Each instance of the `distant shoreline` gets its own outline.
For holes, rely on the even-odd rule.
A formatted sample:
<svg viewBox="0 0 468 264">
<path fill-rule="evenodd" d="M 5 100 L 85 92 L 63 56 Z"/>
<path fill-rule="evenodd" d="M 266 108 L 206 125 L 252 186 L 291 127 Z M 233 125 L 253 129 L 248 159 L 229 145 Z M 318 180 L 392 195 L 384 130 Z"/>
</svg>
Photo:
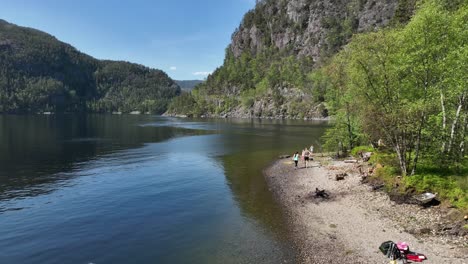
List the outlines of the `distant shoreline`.
<svg viewBox="0 0 468 264">
<path fill-rule="evenodd" d="M 316 117 L 306 118 L 299 118 L 277 117 L 268 117 L 262 116 L 258 117 L 252 116 L 246 116 L 242 115 L 238 116 L 220 115 L 204 115 L 197 117 L 190 116 L 181 114 L 171 114 L 165 113 L 161 115 L 164 116 L 170 117 L 185 118 L 214 118 L 227 119 L 231 118 L 242 119 L 256 119 L 277 120 L 293 120 L 314 121 L 328 121 L 333 120 L 329 117 L 315 118 Z"/>
<path fill-rule="evenodd" d="M 380 243 L 390 240 L 408 242 L 413 250 L 424 254 L 430 259 L 424 263 L 444 263 L 459 264 L 468 263 L 468 248 L 464 246 L 467 241 L 459 241 L 455 244 L 454 238 L 426 235 L 411 235 L 408 230 L 414 225 L 421 227 L 427 223 L 437 221 L 439 214 L 445 214 L 438 208 L 422 209 L 415 205 L 398 205 L 391 201 L 385 193 L 372 191 L 371 187 L 360 183 L 360 178 L 355 171 L 354 164 L 346 164 L 341 161 L 334 161 L 327 157 L 321 157 L 317 156 L 309 168 L 303 168 L 303 163 L 299 162 L 300 168 L 295 171 L 293 163 L 290 159 L 281 159 L 274 162 L 263 171 L 270 190 L 283 208 L 293 241 L 298 249 L 300 263 L 388 263 L 388 259 L 378 250 Z M 315 188 L 324 189 L 330 194 L 330 199 L 314 198 Z M 345 172 L 349 175 L 343 181 L 336 181 L 334 175 L 340 172 Z M 413 217 L 416 222 L 405 226 L 405 221 L 409 222 Z"/>
<path fill-rule="evenodd" d="M 105 112 L 101 113 L 91 112 L 19 112 L 17 113 L 0 113 L 0 115 L 16 115 L 20 116 L 27 115 L 43 116 L 66 115 L 72 115 L 76 114 L 81 115 L 117 115 L 115 116 L 124 115 L 143 115 L 147 116 L 150 115 L 166 117 L 185 118 L 190 118 L 213 119 L 251 119 L 274 120 L 287 120 L 310 121 L 329 121 L 334 120 L 330 117 L 322 118 L 292 118 L 266 117 L 257 117 L 235 116 L 208 116 L 192 117 L 185 115 L 181 115 L 167 114 L 165 113 L 159 114 L 147 112 L 143 113 L 144 112 L 135 113 L 137 112 Z"/>
</svg>

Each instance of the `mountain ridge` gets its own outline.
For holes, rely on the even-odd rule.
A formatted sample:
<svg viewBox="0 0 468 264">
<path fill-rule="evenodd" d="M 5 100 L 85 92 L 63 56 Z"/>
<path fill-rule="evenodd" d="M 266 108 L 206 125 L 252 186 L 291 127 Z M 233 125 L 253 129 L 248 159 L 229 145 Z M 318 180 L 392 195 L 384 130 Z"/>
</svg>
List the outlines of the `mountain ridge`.
<svg viewBox="0 0 468 264">
<path fill-rule="evenodd" d="M 337 1 L 317 0 L 265 0 L 258 1 L 254 9 L 246 13 L 238 28 L 233 32 L 231 43 L 227 48 L 224 63 L 209 76 L 206 81 L 193 90 L 189 98 L 175 99 L 169 108 L 168 114 L 215 116 L 283 118 L 303 118 L 314 119 L 327 117 L 328 113 L 324 98 L 324 92 L 314 80 L 313 69 L 317 68 L 325 61 L 336 53 L 357 33 L 376 30 L 390 25 L 407 22 L 415 9 L 416 0 L 341 0 Z M 193 108 L 187 108 L 186 105 L 188 101 L 193 102 Z"/>
<path fill-rule="evenodd" d="M 138 64 L 122 61 L 100 60 L 81 52 L 70 44 L 60 41 L 55 37 L 45 32 L 33 28 L 23 27 L 0 20 L 0 65 L 3 70 L 0 73 L 0 113 L 13 113 L 55 111 L 80 112 L 128 112 L 135 111 L 161 113 L 165 111 L 170 100 L 180 94 L 180 88 L 165 72 Z"/>
</svg>

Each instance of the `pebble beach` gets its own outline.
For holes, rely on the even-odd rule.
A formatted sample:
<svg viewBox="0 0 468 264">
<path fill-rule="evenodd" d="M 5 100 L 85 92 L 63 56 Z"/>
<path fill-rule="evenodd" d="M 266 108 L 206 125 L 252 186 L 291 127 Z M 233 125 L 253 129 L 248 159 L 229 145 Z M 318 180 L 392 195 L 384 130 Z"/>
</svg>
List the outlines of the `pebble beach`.
<svg viewBox="0 0 468 264">
<path fill-rule="evenodd" d="M 308 168 L 304 168 L 304 164 L 300 161 L 299 168 L 295 169 L 293 162 L 289 159 L 279 159 L 263 171 L 269 186 L 275 197 L 284 209 L 294 245 L 299 251 L 299 263 L 390 263 L 388 259 L 380 252 L 378 248 L 382 242 L 390 240 L 395 241 L 404 241 L 409 243 L 411 250 L 425 254 L 428 259 L 423 263 L 434 264 L 444 263 L 457 264 L 468 264 L 468 245 L 466 236 L 458 237 L 441 236 L 428 234 L 422 235 L 415 234 L 412 230 L 438 220 L 446 212 L 438 208 L 421 208 L 417 205 L 397 204 L 389 199 L 388 195 L 382 191 L 375 191 L 368 185 L 361 183 L 361 177 L 355 168 L 357 164 L 349 164 L 326 157 L 316 157 L 314 161 L 310 162 Z M 327 199 L 314 197 L 316 188 L 323 189 L 331 196 Z M 347 173 L 344 180 L 336 181 L 334 176 L 338 173 Z"/>
</svg>

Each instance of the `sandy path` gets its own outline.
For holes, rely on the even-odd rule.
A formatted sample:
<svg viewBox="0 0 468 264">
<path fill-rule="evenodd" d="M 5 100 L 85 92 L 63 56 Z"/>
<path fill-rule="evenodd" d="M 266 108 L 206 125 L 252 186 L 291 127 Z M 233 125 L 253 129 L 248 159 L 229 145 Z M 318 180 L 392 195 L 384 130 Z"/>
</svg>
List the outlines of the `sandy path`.
<svg viewBox="0 0 468 264">
<path fill-rule="evenodd" d="M 311 168 L 295 170 L 288 160 L 279 160 L 265 170 L 265 176 L 271 189 L 275 194 L 280 203 L 285 207 L 292 234 L 295 239 L 300 252 L 300 262 L 305 263 L 390 263 L 378 249 L 380 243 L 388 240 L 408 242 L 412 250 L 426 254 L 428 260 L 423 263 L 432 264 L 440 264 L 444 263 L 457 264 L 468 263 L 468 252 L 467 248 L 456 247 L 427 240 L 423 241 L 406 232 L 396 223 L 384 215 L 393 212 L 396 205 L 388 199 L 387 195 L 379 192 L 372 192 L 368 186 L 360 184 L 360 178 L 356 175 L 350 175 L 343 181 L 336 182 L 332 177 L 338 172 L 319 166 L 320 162 L 313 162 Z M 316 187 L 329 191 L 333 196 L 328 200 L 320 200 L 309 197 Z M 333 166 L 343 170 L 351 169 L 352 165 L 348 165 L 341 162 L 331 162 Z"/>
</svg>

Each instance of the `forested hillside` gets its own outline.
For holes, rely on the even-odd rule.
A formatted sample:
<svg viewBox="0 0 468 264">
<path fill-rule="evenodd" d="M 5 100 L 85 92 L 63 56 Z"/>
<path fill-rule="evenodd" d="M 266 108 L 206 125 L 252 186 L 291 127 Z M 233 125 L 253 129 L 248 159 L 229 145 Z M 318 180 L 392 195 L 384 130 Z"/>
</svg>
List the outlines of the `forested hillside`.
<svg viewBox="0 0 468 264">
<path fill-rule="evenodd" d="M 103 112 L 120 111 L 125 112 L 136 111 L 161 113 L 165 111 L 169 100 L 180 93 L 179 86 L 163 72 L 127 62 L 105 61 L 100 61 L 80 52 L 73 47 L 56 39 L 52 36 L 43 32 L 29 28 L 20 27 L 0 20 L 0 113 L 10 113 L 56 111 L 80 111 Z"/>
<path fill-rule="evenodd" d="M 252 117 L 300 118 L 319 118 L 327 116 L 327 109 L 324 103 L 324 95 L 320 88 L 313 85 L 313 77 L 312 70 L 320 65 L 347 43 L 354 33 L 370 31 L 389 25 L 394 25 L 407 22 L 414 10 L 414 0 L 346 0 L 339 1 L 317 0 L 260 0 L 255 8 L 246 14 L 238 29 L 233 34 L 231 43 L 227 49 L 224 64 L 208 77 L 206 82 L 192 92 L 192 98 L 180 98 L 185 101 L 189 99 L 196 103 L 190 112 L 182 114 Z M 182 113 L 180 107 L 186 109 L 186 105 L 176 99 L 170 108 L 171 113 Z"/>
</svg>

